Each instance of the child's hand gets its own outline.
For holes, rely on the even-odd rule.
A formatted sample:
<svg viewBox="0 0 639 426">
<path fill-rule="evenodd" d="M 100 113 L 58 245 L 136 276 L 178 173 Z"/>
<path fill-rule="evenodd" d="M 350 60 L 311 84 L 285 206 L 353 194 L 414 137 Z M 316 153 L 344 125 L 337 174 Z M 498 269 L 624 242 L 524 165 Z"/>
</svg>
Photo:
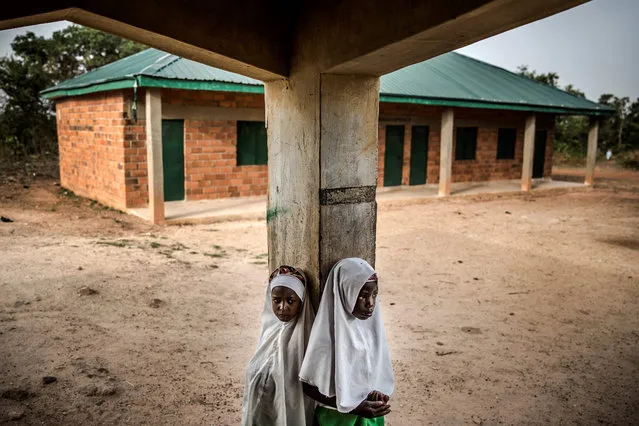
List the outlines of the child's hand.
<svg viewBox="0 0 639 426">
<path fill-rule="evenodd" d="M 384 416 L 391 412 L 390 405 L 382 401 L 373 401 L 365 400 L 360 403 L 358 407 L 350 412 L 361 417 L 372 418 Z M 385 395 L 378 392 L 378 394 L 385 396 Z"/>
<path fill-rule="evenodd" d="M 390 400 L 389 396 L 382 393 L 383 392 L 377 391 L 373 391 L 369 393 L 367 397 L 367 401 L 380 401 L 386 403 Z"/>
</svg>

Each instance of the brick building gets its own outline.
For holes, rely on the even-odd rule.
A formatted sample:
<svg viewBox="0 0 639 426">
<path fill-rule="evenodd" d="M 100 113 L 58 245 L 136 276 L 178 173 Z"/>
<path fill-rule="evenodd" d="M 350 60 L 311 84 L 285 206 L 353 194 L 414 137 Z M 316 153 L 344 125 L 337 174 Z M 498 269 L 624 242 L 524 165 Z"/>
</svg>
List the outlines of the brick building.
<svg viewBox="0 0 639 426">
<path fill-rule="evenodd" d="M 267 143 L 263 89 L 261 82 L 152 49 L 148 49 L 43 91 L 43 96 L 55 99 L 59 145 L 61 185 L 79 194 L 119 209 L 146 206 L 149 202 L 148 178 L 150 167 L 162 167 L 164 200 L 169 201 L 264 195 L 267 190 Z M 450 182 L 521 179 L 525 172 L 526 157 L 531 165 L 532 178 L 548 178 L 551 172 L 555 119 L 557 115 L 603 116 L 612 113 L 609 108 L 538 83 L 489 64 L 452 52 L 383 76 L 380 83 L 378 150 L 378 186 L 440 184 L 440 195 L 450 193 Z M 145 93 L 150 88 L 161 88 L 161 111 L 162 165 L 147 163 Z M 526 130 L 530 135 L 530 158 L 524 154 Z M 447 152 L 441 159 L 442 146 Z"/>
</svg>

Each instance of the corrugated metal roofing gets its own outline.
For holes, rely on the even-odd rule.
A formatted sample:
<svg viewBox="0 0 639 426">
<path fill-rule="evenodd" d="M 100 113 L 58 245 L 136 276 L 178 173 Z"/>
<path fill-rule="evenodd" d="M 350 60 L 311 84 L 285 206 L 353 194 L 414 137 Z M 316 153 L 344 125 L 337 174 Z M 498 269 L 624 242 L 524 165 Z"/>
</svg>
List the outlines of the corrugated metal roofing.
<svg viewBox="0 0 639 426">
<path fill-rule="evenodd" d="M 498 109 L 510 109 L 551 112 L 568 114 L 607 115 L 615 112 L 611 108 L 578 97 L 500 68 L 455 52 L 451 52 L 399 70 L 381 77 L 380 88 L 380 101 Z M 43 96 L 51 98 L 77 95 L 103 90 L 111 90 L 133 86 L 136 78 L 140 86 L 177 88 L 197 90 L 211 90 L 263 92 L 262 83 L 257 80 L 202 64 L 154 49 L 148 49 L 59 84 L 42 92 Z"/>
<path fill-rule="evenodd" d="M 431 59 L 399 70 L 381 77 L 380 92 L 385 95 L 447 100 L 457 100 L 486 103 L 538 106 L 572 110 L 585 110 L 606 111 L 610 108 L 538 82 L 492 65 L 455 52 L 450 52 Z"/>
<path fill-rule="evenodd" d="M 136 76 L 142 76 L 175 80 L 213 81 L 260 86 L 264 85 L 261 81 L 205 65 L 151 48 L 96 69 L 74 78 L 63 82 L 42 92 L 43 95 L 57 91 L 66 91 L 70 89 L 78 89 L 105 83 L 124 80 L 131 80 L 131 86 Z"/>
</svg>

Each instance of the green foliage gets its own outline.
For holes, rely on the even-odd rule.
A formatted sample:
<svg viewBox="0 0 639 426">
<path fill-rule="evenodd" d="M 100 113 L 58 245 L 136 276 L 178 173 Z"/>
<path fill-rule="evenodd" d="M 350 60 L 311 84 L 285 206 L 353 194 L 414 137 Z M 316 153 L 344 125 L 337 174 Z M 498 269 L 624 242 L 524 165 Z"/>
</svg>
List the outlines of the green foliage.
<svg viewBox="0 0 639 426">
<path fill-rule="evenodd" d="M 634 151 L 627 151 L 623 152 L 616 156 L 616 163 L 622 167 L 635 170 L 639 170 L 639 149 Z"/>
<path fill-rule="evenodd" d="M 632 105 L 628 97 L 619 98 L 611 94 L 602 94 L 599 99 L 599 103 L 613 107 L 617 112 L 615 116 L 605 121 L 601 127 L 600 132 L 600 139 L 603 149 L 610 149 L 616 153 L 639 150 L 639 98 Z"/>
<path fill-rule="evenodd" d="M 570 162 L 575 162 L 580 163 L 579 159 L 585 159 L 587 151 L 587 141 L 589 126 L 589 121 L 588 117 L 580 116 L 568 116 L 564 117 L 557 117 L 555 125 L 555 152 L 559 154 L 561 159 L 562 158 Z"/>
<path fill-rule="evenodd" d="M 558 82 L 559 78 L 558 74 L 553 72 L 542 74 L 537 74 L 537 72 L 533 70 L 529 70 L 528 65 L 520 65 L 517 69 L 518 74 L 529 78 L 552 87 L 558 87 Z"/>
<path fill-rule="evenodd" d="M 617 112 L 615 116 L 601 120 L 598 144 L 599 151 L 604 152 L 611 150 L 618 160 L 619 164 L 629 167 L 635 167 L 639 157 L 639 108 L 639 99 L 631 104 L 628 97 L 619 98 L 611 94 L 602 94 L 597 102 L 613 107 Z M 586 117 L 578 116 L 558 116 L 556 120 L 555 139 L 555 152 L 559 160 L 570 163 L 582 163 L 586 157 L 589 121 Z M 517 68 L 519 74 L 555 88 L 560 88 L 558 83 L 559 77 L 557 73 L 552 72 L 540 74 L 523 64 Z M 562 89 L 567 92 L 579 97 L 585 98 L 585 94 L 570 83 Z"/>
<path fill-rule="evenodd" d="M 0 58 L 0 86 L 2 93 L 0 100 L 0 155 L 13 158 L 23 158 L 28 155 L 36 154 L 55 153 L 57 149 L 55 114 L 53 103 L 40 97 L 40 91 L 73 77 L 145 49 L 143 45 L 93 29 L 72 25 L 52 34 L 50 38 L 40 37 L 31 32 L 16 37 L 12 43 L 13 56 Z"/>
</svg>

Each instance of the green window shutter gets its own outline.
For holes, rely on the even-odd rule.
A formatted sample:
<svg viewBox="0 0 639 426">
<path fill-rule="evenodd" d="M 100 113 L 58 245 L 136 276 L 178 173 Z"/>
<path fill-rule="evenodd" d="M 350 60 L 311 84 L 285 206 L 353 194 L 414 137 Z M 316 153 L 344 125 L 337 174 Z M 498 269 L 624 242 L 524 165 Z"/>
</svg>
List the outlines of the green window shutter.
<svg viewBox="0 0 639 426">
<path fill-rule="evenodd" d="M 267 132 L 264 122 L 260 122 L 256 123 L 258 128 L 256 134 L 257 136 L 255 146 L 255 164 L 260 165 L 267 165 L 268 155 Z"/>
<path fill-rule="evenodd" d="M 237 165 L 266 165 L 268 156 L 267 151 L 267 135 L 264 122 L 259 122 L 237 121 Z"/>
<path fill-rule="evenodd" d="M 514 159 L 515 157 L 516 133 L 516 129 L 512 128 L 499 128 L 498 133 L 497 159 Z"/>
<path fill-rule="evenodd" d="M 474 160 L 476 156 L 477 139 L 478 127 L 457 127 L 456 133 L 455 160 Z"/>
</svg>

